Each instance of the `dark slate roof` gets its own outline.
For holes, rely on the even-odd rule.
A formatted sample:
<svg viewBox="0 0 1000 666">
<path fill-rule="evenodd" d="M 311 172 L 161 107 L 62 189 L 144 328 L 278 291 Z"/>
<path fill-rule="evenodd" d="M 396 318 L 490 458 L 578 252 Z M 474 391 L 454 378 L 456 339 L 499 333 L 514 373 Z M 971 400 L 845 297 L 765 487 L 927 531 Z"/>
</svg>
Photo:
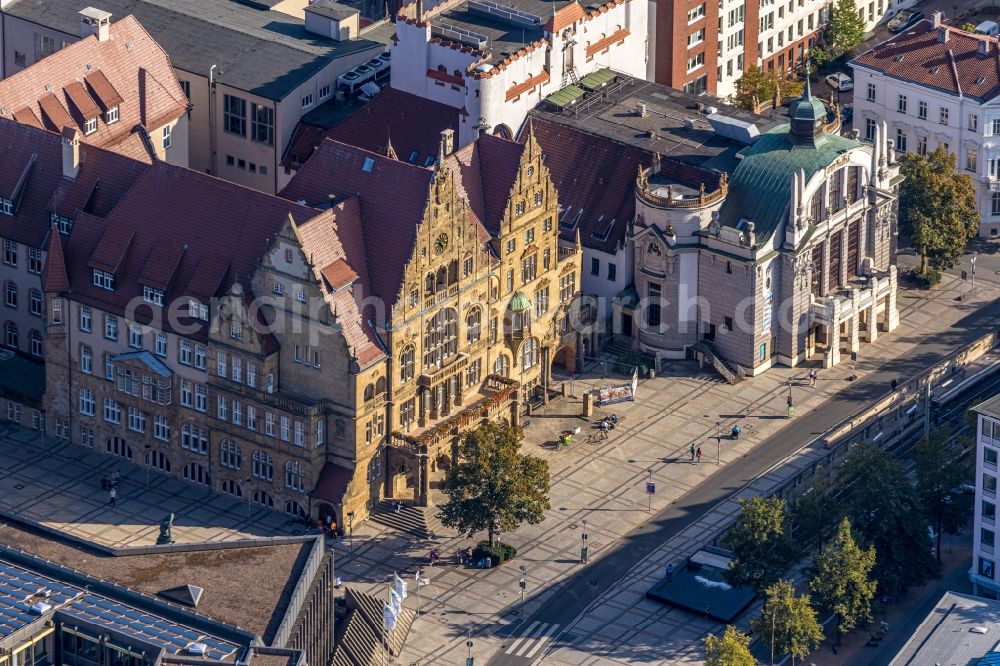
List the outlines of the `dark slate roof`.
<svg viewBox="0 0 1000 666">
<path fill-rule="evenodd" d="M 948 42 L 940 41 L 931 21 L 925 19 L 907 30 L 882 43 L 854 59 L 850 65 L 880 72 L 892 78 L 913 83 L 957 96 L 973 97 L 981 102 L 1000 97 L 1000 42 L 997 38 L 966 32 L 950 26 L 940 26 L 948 35 Z M 980 44 L 987 45 L 986 53 L 980 53 Z"/>
<path fill-rule="evenodd" d="M 360 13 L 358 9 L 330 0 L 317 0 L 306 6 L 305 11 L 334 20 L 340 21 Z"/>
<path fill-rule="evenodd" d="M 763 242 L 776 231 L 783 218 L 789 202 L 793 175 L 802 169 L 807 182 L 816 172 L 830 164 L 843 153 L 861 145 L 855 140 L 828 133 L 818 139 L 816 147 L 793 146 L 788 137 L 788 125 L 781 125 L 759 138 L 747 152 L 730 179 L 728 195 L 720 211 L 719 221 L 723 226 L 736 227 L 743 219 L 753 221 L 758 242 Z"/>
<path fill-rule="evenodd" d="M 306 31 L 304 21 L 279 12 L 266 11 L 231 0 L 17 0 L 3 9 L 6 13 L 64 33 L 73 40 L 79 36 L 79 11 L 91 5 L 119 17 L 133 14 L 169 55 L 174 67 L 205 77 L 212 66 L 216 65 L 215 75 L 220 82 L 268 99 L 281 100 L 334 59 L 371 49 L 370 58 L 384 50 L 384 44 L 364 38 L 347 41 L 334 41 Z"/>
</svg>

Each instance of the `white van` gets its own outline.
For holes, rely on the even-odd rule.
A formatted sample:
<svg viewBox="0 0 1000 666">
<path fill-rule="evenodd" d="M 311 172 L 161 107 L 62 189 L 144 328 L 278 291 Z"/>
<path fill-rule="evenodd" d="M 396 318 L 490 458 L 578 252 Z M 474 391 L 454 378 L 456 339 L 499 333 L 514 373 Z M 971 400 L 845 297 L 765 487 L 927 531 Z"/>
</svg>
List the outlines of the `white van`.
<svg viewBox="0 0 1000 666">
<path fill-rule="evenodd" d="M 1000 26 L 997 22 L 988 20 L 982 22 L 976 26 L 974 31 L 979 34 L 996 37 L 1000 32 Z"/>
</svg>

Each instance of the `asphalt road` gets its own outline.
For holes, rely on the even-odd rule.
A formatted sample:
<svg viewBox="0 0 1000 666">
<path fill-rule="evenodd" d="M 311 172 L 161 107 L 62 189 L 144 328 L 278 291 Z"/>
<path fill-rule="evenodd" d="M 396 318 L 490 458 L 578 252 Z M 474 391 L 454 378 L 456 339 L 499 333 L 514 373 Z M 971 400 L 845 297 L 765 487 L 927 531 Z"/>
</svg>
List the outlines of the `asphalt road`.
<svg viewBox="0 0 1000 666">
<path fill-rule="evenodd" d="M 725 467 L 710 478 L 709 482 L 698 486 L 617 543 L 611 551 L 560 584 L 556 593 L 534 613 L 516 626 L 505 641 L 505 651 L 494 655 L 488 663 L 492 666 L 522 666 L 532 663 L 549 649 L 545 644 L 558 637 L 560 628 L 568 626 L 592 602 L 589 581 L 596 579 L 603 590 L 612 585 L 657 547 L 680 532 L 717 503 L 736 492 L 775 463 L 887 391 L 893 378 L 903 380 L 919 373 L 958 348 L 1000 326 L 1000 305 L 995 302 L 978 310 L 957 323 L 951 330 L 926 337 L 916 352 L 887 363 L 866 378 L 846 386 L 840 394 L 803 418 L 793 420 L 785 428 L 750 451 L 738 464 Z"/>
</svg>

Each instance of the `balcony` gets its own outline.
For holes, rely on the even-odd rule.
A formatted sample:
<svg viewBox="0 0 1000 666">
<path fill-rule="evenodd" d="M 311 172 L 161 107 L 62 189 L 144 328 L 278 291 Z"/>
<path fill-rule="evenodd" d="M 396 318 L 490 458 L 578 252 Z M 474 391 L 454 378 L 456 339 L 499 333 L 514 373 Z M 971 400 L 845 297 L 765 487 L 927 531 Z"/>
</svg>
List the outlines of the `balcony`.
<svg viewBox="0 0 1000 666">
<path fill-rule="evenodd" d="M 389 440 L 391 446 L 404 449 L 409 449 L 415 453 L 422 453 L 426 451 L 439 451 L 445 445 L 449 446 L 456 436 L 473 429 L 488 421 L 498 421 L 502 418 L 509 418 L 513 406 L 517 401 L 519 385 L 517 381 L 497 375 L 489 375 L 479 392 L 466 397 L 473 398 L 473 402 L 460 411 L 433 419 L 426 419 L 424 427 L 411 427 L 407 432 L 393 431 Z"/>
</svg>

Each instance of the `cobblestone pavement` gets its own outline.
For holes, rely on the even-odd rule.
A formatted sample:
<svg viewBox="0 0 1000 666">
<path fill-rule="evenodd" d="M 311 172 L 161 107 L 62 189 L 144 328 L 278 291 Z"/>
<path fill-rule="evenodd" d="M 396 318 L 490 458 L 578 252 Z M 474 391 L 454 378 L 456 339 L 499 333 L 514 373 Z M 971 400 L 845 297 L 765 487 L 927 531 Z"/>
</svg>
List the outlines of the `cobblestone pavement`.
<svg viewBox="0 0 1000 666">
<path fill-rule="evenodd" d="M 621 570 L 622 579 L 601 581 L 591 590 L 595 603 L 569 626 L 530 620 L 558 588 L 558 583 L 584 571 L 630 533 L 723 467 L 737 465 L 746 454 L 787 424 L 785 400 L 790 384 L 796 406 L 795 420 L 806 419 L 847 385 L 850 363 L 821 372 L 817 388 L 808 387 L 808 368 L 776 368 L 755 379 L 732 387 L 708 372 L 693 372 L 692 364 L 677 363 L 668 375 L 640 382 L 636 401 L 597 412 L 616 411 L 624 420 L 605 442 L 588 443 L 583 436 L 566 449 L 554 446 L 558 432 L 578 426 L 587 434 L 589 423 L 578 416 L 582 404 L 578 396 L 555 400 L 532 418 L 523 450 L 548 460 L 552 477 L 551 508 L 540 525 L 528 525 L 502 538 L 519 549 L 514 563 L 494 570 L 467 570 L 450 563 L 453 552 L 471 541 L 451 536 L 435 540 L 446 564 L 423 571 L 430 583 L 419 591 L 421 612 L 397 664 L 455 664 L 466 656 L 467 633 L 471 631 L 477 659 L 495 656 L 497 663 L 528 663 L 543 656 L 546 664 L 650 663 L 667 664 L 698 662 L 703 633 L 716 628 L 713 623 L 645 600 L 643 594 L 659 577 L 664 562 L 684 557 L 712 535 L 712 521 L 697 523 L 634 567 Z M 875 345 L 863 345 L 856 372 L 863 377 L 895 357 L 915 356 L 928 335 L 939 341 L 960 330 L 952 326 L 1000 294 L 1000 284 L 981 279 L 974 297 L 962 303 L 956 299 L 963 288 L 961 281 L 947 275 L 943 286 L 933 292 L 901 291 L 901 327 L 891 334 L 882 334 Z M 369 522 L 354 529 L 353 549 L 347 539 L 337 542 L 338 572 L 346 582 L 377 592 L 394 572 L 411 574 L 425 563 L 430 542 L 415 542 L 409 537 Z M 584 388 L 622 381 L 602 379 L 599 364 L 587 378 L 575 381 L 571 391 L 579 396 Z M 518 620 L 520 566 L 526 567 L 525 627 Z M 724 433 L 737 421 L 745 433 L 738 442 L 716 439 L 718 420 Z M 583 520 L 589 535 L 589 565 L 578 562 Z M 689 447 L 692 442 L 703 449 L 701 464 L 690 462 Z M 650 505 L 644 486 L 651 476 L 657 487 Z M 419 599 L 412 593 L 406 603 L 415 608 Z"/>
<path fill-rule="evenodd" d="M 305 533 L 305 527 L 289 520 L 288 516 L 255 505 L 248 510 L 248 503 L 199 490 L 191 484 L 146 471 L 130 463 L 52 440 L 43 443 L 40 433 L 14 426 L 3 426 L 0 434 L 0 513 L 38 524 L 70 536 L 108 547 L 121 548 L 153 545 L 159 533 L 159 524 L 171 511 L 176 515 L 172 535 L 176 542 L 221 541 L 300 534 Z M 114 507 L 109 505 L 109 494 L 99 488 L 101 478 L 115 470 L 121 474 L 120 491 Z"/>
</svg>

